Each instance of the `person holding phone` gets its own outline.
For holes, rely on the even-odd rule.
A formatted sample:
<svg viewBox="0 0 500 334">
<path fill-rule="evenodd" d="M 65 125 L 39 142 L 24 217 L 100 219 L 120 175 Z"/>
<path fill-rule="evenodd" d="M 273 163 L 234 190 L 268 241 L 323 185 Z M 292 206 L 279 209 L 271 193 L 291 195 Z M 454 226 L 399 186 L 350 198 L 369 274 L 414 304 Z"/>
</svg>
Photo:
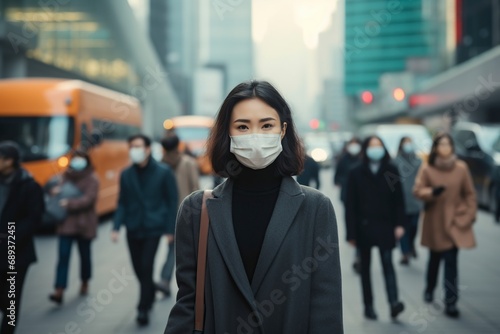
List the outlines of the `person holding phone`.
<svg viewBox="0 0 500 334">
<path fill-rule="evenodd" d="M 476 217 L 477 208 L 476 195 L 470 173 L 467 165 L 456 157 L 452 138 L 449 134 L 443 133 L 436 136 L 433 143 L 427 164 L 422 165 L 417 176 L 414 189 L 415 196 L 425 201 L 421 244 L 431 250 L 427 269 L 426 286 L 424 293 L 424 299 L 428 304 L 433 301 L 440 263 L 443 258 L 444 266 L 445 314 L 455 319 L 460 314 L 456 306 L 458 299 L 458 248 L 474 248 L 476 244 L 472 227 Z"/>
</svg>

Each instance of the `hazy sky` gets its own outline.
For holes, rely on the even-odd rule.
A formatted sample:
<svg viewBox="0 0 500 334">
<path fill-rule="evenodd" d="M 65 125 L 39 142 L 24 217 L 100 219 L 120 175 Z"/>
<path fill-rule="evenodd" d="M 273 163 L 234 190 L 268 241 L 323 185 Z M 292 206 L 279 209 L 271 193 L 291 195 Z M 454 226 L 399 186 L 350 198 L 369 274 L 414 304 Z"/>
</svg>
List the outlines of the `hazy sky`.
<svg viewBox="0 0 500 334">
<path fill-rule="evenodd" d="M 306 121 L 312 116 L 317 116 L 313 113 L 314 100 L 319 91 L 319 77 L 317 71 L 317 60 L 316 49 L 319 33 L 327 28 L 330 23 L 331 16 L 337 1 L 327 0 L 253 0 L 253 37 L 255 44 L 255 56 L 256 78 L 268 80 L 276 85 L 290 103 L 295 113 L 299 117 L 299 121 Z"/>
</svg>

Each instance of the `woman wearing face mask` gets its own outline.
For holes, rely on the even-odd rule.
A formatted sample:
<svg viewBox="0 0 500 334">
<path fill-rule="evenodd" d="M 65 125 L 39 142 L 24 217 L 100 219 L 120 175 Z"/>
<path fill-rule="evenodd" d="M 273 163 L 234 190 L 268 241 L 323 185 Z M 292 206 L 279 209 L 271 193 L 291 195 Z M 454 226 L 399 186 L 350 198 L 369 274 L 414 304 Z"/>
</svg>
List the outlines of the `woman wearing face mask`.
<svg viewBox="0 0 500 334">
<path fill-rule="evenodd" d="M 362 143 L 360 139 L 354 136 L 346 145 L 343 153 L 340 158 L 335 170 L 334 179 L 334 184 L 340 188 L 340 198 L 343 204 L 345 210 L 345 204 L 347 189 L 347 183 L 349 174 L 352 169 L 361 163 L 361 145 Z M 359 252 L 356 251 L 354 261 L 352 266 L 356 273 L 360 273 L 360 265 Z"/>
<path fill-rule="evenodd" d="M 476 216 L 477 208 L 476 195 L 469 169 L 463 161 L 458 160 L 454 153 L 454 145 L 451 136 L 447 134 L 440 134 L 435 137 L 428 160 L 428 164 L 423 165 L 419 171 L 414 189 L 414 194 L 425 202 L 425 207 L 422 231 L 422 245 L 429 248 L 430 254 L 427 270 L 426 287 L 424 293 L 424 300 L 430 304 L 433 300 L 441 258 L 444 260 L 444 285 L 445 295 L 444 301 L 446 306 L 445 313 L 449 316 L 455 318 L 460 315 L 456 305 L 458 298 L 458 248 L 475 248 L 475 240 L 472 226 Z"/>
<path fill-rule="evenodd" d="M 400 262 L 403 265 L 408 265 L 411 257 L 417 257 L 414 243 L 418 228 L 419 214 L 422 208 L 422 203 L 413 194 L 413 190 L 417 173 L 422 163 L 415 153 L 414 143 L 410 137 L 403 137 L 400 142 L 397 156 L 393 163 L 398 167 L 405 203 L 406 216 L 404 228 L 405 228 L 405 233 L 400 241 L 400 245 L 402 253 L 402 258 Z"/>
<path fill-rule="evenodd" d="M 59 237 L 58 260 L 56 272 L 55 291 L 48 298 L 59 305 L 63 302 L 63 293 L 67 285 L 68 270 L 71 250 L 73 242 L 77 243 L 80 256 L 81 266 L 80 276 L 81 280 L 80 295 L 86 295 L 88 291 L 88 282 L 91 276 L 91 255 L 90 246 L 91 240 L 95 238 L 98 222 L 98 218 L 96 212 L 96 205 L 99 183 L 93 168 L 88 154 L 84 152 L 75 152 L 70 161 L 69 166 L 62 176 L 61 184 L 51 191 L 54 193 L 60 191 L 62 183 L 70 182 L 80 190 L 81 196 L 74 198 L 62 198 L 59 204 L 67 210 L 67 217 L 57 228 L 57 233 Z"/>
<path fill-rule="evenodd" d="M 331 201 L 317 190 L 299 185 L 292 177 L 302 170 L 304 156 L 288 104 L 272 85 L 262 80 L 239 84 L 231 91 L 222 104 L 208 142 L 208 154 L 217 173 L 229 179 L 213 190 L 213 198 L 207 200 L 210 228 L 208 237 L 207 266 L 205 285 L 205 333 L 343 333 L 342 314 L 341 281 L 336 220 Z M 195 294 L 197 245 L 199 232 L 202 192 L 195 192 L 184 200 L 178 213 L 176 240 L 177 280 L 179 288 L 177 302 L 171 312 L 165 333 L 171 334 L 193 333 Z"/>
<path fill-rule="evenodd" d="M 370 265 L 371 261 L 371 248 L 376 246 L 379 250 L 384 276 L 391 317 L 396 318 L 404 309 L 404 304 L 399 301 L 396 277 L 392 261 L 392 250 L 395 246 L 397 240 L 401 238 L 404 233 L 403 225 L 405 216 L 403 195 L 397 168 L 390 163 L 390 157 L 380 138 L 372 135 L 364 141 L 362 147 L 362 164 L 354 168 L 349 175 L 346 200 L 347 240 L 352 246 L 357 247 L 360 254 L 361 264 L 361 277 L 365 317 L 372 320 L 378 319 L 373 306 L 373 297 L 371 283 Z"/>
</svg>

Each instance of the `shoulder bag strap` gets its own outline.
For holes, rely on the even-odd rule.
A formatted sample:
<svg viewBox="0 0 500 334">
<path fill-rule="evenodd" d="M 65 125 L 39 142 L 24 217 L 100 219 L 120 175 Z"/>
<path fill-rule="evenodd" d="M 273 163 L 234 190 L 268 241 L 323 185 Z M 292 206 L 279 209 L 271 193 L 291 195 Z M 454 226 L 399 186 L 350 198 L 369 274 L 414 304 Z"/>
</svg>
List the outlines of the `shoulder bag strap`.
<svg viewBox="0 0 500 334">
<path fill-rule="evenodd" d="M 197 268 L 196 283 L 195 306 L 195 332 L 203 333 L 204 321 L 204 315 L 205 307 L 204 302 L 205 280 L 206 266 L 209 220 L 206 204 L 207 199 L 212 197 L 212 190 L 204 190 L 203 199 L 201 212 L 200 227 L 198 246 Z"/>
</svg>

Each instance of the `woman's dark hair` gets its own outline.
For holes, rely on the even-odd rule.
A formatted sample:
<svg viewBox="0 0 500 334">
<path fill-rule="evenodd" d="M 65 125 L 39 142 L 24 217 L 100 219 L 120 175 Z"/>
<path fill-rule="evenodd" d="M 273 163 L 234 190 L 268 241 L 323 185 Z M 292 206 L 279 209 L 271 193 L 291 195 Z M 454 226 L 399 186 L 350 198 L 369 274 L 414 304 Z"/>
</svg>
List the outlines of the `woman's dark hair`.
<svg viewBox="0 0 500 334">
<path fill-rule="evenodd" d="M 413 141 L 412 140 L 409 136 L 403 136 L 400 141 L 399 144 L 398 149 L 398 153 L 397 153 L 398 155 L 401 154 L 404 142 L 407 140 Z"/>
<path fill-rule="evenodd" d="M 446 133 L 442 132 L 444 133 L 439 133 L 434 137 L 430 153 L 428 159 L 428 161 L 429 165 L 434 166 L 437 155 L 437 148 L 439 144 L 440 141 L 445 138 L 448 138 L 450 142 L 452 150 L 452 153 L 455 153 L 455 148 L 454 141 L 450 134 Z"/>
<path fill-rule="evenodd" d="M 362 152 L 361 150 L 362 160 L 363 164 L 368 164 L 370 161 L 366 154 L 369 144 L 372 139 L 379 139 L 382 144 L 382 146 L 385 152 L 385 154 L 381 161 L 382 164 L 386 164 L 390 162 L 391 158 L 389 153 L 384 143 L 380 137 L 375 135 L 371 135 L 366 138 L 365 139 L 362 144 Z"/>
<path fill-rule="evenodd" d="M 161 144 L 165 151 L 171 151 L 177 149 L 179 146 L 180 141 L 178 136 L 176 135 L 172 135 L 162 139 Z"/>
<path fill-rule="evenodd" d="M 283 122 L 287 123 L 286 133 L 282 141 L 283 150 L 276 160 L 277 171 L 283 176 L 289 176 L 299 174 L 303 169 L 305 153 L 293 122 L 290 107 L 277 90 L 269 83 L 265 81 L 251 81 L 239 84 L 231 91 L 225 99 L 217 115 L 214 126 L 212 129 L 207 142 L 207 152 L 215 172 L 221 176 L 232 176 L 231 170 L 235 170 L 233 162 L 237 161 L 233 153 L 230 152 L 230 137 L 229 132 L 231 116 L 233 109 L 237 103 L 250 99 L 259 99 L 274 109 L 279 115 L 281 127 L 283 127 Z"/>
<path fill-rule="evenodd" d="M 127 141 L 129 144 L 136 139 L 142 139 L 145 145 L 145 147 L 150 147 L 152 142 L 150 138 L 148 136 L 141 134 L 137 134 L 129 137 Z"/>
<path fill-rule="evenodd" d="M 71 157 L 72 158 L 76 157 L 80 157 L 84 158 L 87 162 L 87 166 L 85 169 L 91 168 L 92 166 L 92 162 L 88 153 L 82 150 L 77 150 L 72 152 Z"/>
</svg>

